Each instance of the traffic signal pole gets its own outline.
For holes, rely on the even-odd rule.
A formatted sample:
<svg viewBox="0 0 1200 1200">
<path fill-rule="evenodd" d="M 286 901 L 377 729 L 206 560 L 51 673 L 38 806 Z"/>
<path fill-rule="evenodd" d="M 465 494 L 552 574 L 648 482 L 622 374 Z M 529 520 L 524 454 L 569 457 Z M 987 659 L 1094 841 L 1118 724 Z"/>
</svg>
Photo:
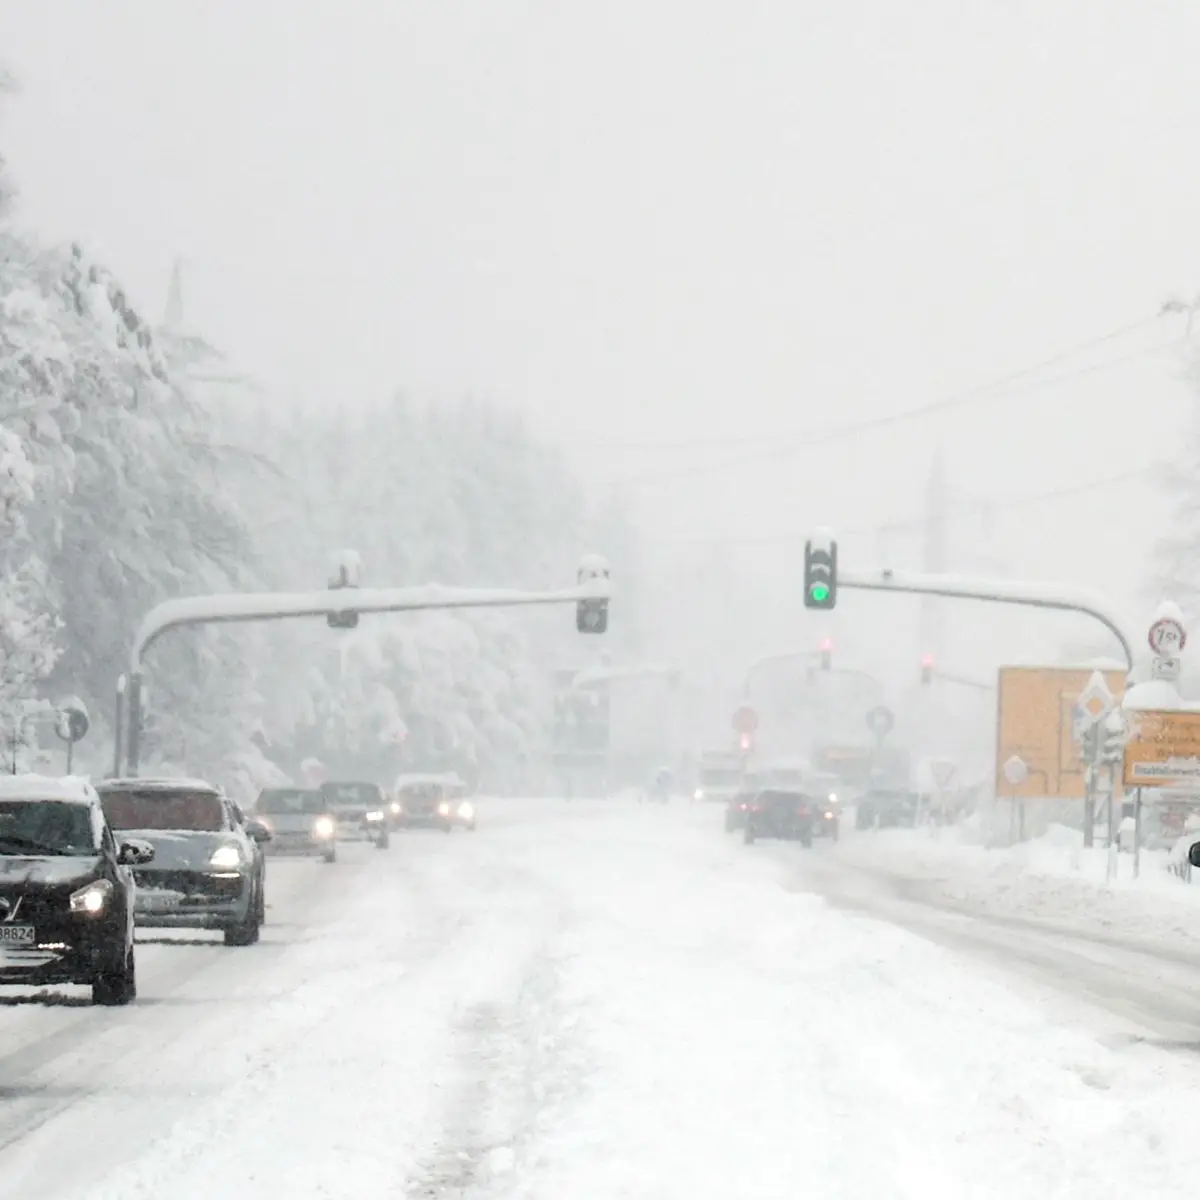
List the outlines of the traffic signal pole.
<svg viewBox="0 0 1200 1200">
<path fill-rule="evenodd" d="M 611 598 L 611 583 L 607 577 L 591 576 L 574 587 L 557 591 L 524 591 L 504 589 L 461 589 L 430 585 L 398 589 L 329 589 L 300 593 L 265 593 L 204 595 L 164 601 L 147 613 L 136 631 L 131 652 L 130 668 L 123 687 L 127 730 L 127 773 L 136 776 L 139 765 L 144 654 L 168 630 L 210 624 L 255 622 L 302 618 L 338 616 L 351 609 L 358 613 L 382 613 L 461 609 L 478 609 L 575 604 L 579 612 Z M 586 562 L 580 577 L 588 571 Z"/>
</svg>

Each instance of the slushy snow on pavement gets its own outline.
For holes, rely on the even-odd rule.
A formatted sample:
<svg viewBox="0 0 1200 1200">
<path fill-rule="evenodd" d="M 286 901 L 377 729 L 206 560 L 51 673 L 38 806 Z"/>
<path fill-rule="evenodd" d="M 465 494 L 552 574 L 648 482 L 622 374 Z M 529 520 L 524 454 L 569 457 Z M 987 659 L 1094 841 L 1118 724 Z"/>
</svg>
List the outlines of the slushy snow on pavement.
<svg viewBox="0 0 1200 1200">
<path fill-rule="evenodd" d="M 829 854 L 829 845 L 764 854 L 722 834 L 716 808 L 498 800 L 483 810 L 476 836 L 404 836 L 356 878 L 354 891 L 276 967 L 296 983 L 246 1013 L 237 1036 L 209 1049 L 229 1064 L 233 1086 L 201 1096 L 173 1129 L 85 1194 L 88 1200 L 425 1196 L 567 1200 L 718 1200 L 1057 1197 L 1178 1198 L 1200 1174 L 1195 1061 L 1146 1045 L 1113 1046 L 975 963 L 884 923 L 847 914 L 787 885 L 789 854 Z M 186 1090 L 187 1079 L 157 1081 Z"/>
</svg>

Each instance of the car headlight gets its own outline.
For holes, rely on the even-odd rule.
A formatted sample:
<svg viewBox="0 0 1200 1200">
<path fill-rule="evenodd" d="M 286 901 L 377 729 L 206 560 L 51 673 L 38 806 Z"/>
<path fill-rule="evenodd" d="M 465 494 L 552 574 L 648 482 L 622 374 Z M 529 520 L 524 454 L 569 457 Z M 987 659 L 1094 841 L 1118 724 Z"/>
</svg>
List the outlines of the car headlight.
<svg viewBox="0 0 1200 1200">
<path fill-rule="evenodd" d="M 439 805 L 438 809 L 439 815 L 445 816 L 449 816 L 451 811 L 450 805 L 444 802 Z"/>
<path fill-rule="evenodd" d="M 698 801 L 702 800 L 704 797 L 704 793 L 703 789 L 697 788 L 694 793 L 694 799 Z"/>
<path fill-rule="evenodd" d="M 236 846 L 227 845 L 219 847 L 214 851 L 209 860 L 209 866 L 224 869 L 238 868 L 243 864 L 240 852 Z"/>
<path fill-rule="evenodd" d="M 832 811 L 826 811 L 823 816 L 827 819 L 832 819 L 834 815 Z"/>
<path fill-rule="evenodd" d="M 838 798 L 836 793 L 831 792 L 829 795 L 828 800 L 831 805 L 837 804 Z"/>
<path fill-rule="evenodd" d="M 319 838 L 328 838 L 333 836 L 335 827 L 333 821 L 328 816 L 321 816 L 316 819 L 313 826 L 313 835 Z"/>
<path fill-rule="evenodd" d="M 458 811 L 461 818 L 468 820 L 472 819 L 474 815 L 474 809 L 472 804 L 468 802 L 463 802 L 460 806 Z"/>
<path fill-rule="evenodd" d="M 366 812 L 365 817 L 366 821 L 371 822 L 378 822 L 384 820 L 384 815 L 382 811 L 376 810 Z"/>
<path fill-rule="evenodd" d="M 93 882 L 73 892 L 70 897 L 70 912 L 94 915 L 103 911 L 114 888 L 110 881 L 103 879 Z"/>
<path fill-rule="evenodd" d="M 401 814 L 403 810 L 402 805 L 398 802 L 393 802 L 390 806 L 390 810 L 393 815 L 397 815 Z"/>
</svg>

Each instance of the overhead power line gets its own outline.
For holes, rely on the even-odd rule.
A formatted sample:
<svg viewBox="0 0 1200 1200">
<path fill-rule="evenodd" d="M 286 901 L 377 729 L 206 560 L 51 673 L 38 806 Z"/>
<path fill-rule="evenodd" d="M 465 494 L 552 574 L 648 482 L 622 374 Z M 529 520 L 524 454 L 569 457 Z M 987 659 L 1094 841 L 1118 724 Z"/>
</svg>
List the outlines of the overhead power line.
<svg viewBox="0 0 1200 1200">
<path fill-rule="evenodd" d="M 1164 463 L 1147 464 L 1096 480 L 1052 489 L 999 501 L 980 500 L 957 505 L 953 516 L 975 513 L 981 515 L 1040 505 L 1055 500 L 1104 490 L 1135 479 L 1144 479 L 1165 469 Z M 811 534 L 811 530 L 771 535 L 732 535 L 712 537 L 667 539 L 653 539 L 674 544 L 717 545 L 778 545 L 803 543 Z M 892 532 L 922 527 L 927 523 L 927 516 L 923 514 L 906 519 L 835 530 L 839 536 Z"/>
</svg>

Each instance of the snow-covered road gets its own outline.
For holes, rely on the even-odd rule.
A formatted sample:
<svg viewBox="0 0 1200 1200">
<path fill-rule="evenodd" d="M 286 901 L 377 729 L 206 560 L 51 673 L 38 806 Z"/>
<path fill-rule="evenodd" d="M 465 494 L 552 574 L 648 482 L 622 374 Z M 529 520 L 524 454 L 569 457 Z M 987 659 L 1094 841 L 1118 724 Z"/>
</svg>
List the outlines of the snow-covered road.
<svg viewBox="0 0 1200 1200">
<path fill-rule="evenodd" d="M 1198 1060 L 1178 1046 L 1194 1036 L 1188 990 L 1200 1011 L 1200 962 L 1141 957 L 1141 972 L 1161 971 L 1170 1009 L 1129 1014 L 1105 992 L 1119 974 L 1103 956 L 1136 952 L 1058 931 L 984 922 L 900 893 L 847 846 L 741 845 L 710 808 L 499 801 L 483 810 L 477 835 L 406 834 L 386 854 L 356 847 L 331 869 L 315 863 L 271 863 L 270 923 L 256 948 L 148 943 L 139 954 L 142 998 L 131 1010 L 4 1004 L 0 1196 L 70 1200 L 447 1197 L 611 1200 L 977 1197 L 1178 1197 L 1200 1173 Z M 1078 986 L 1050 986 L 1055 962 Z M 1131 1015 L 1161 1041 L 1137 1041 Z"/>
</svg>

